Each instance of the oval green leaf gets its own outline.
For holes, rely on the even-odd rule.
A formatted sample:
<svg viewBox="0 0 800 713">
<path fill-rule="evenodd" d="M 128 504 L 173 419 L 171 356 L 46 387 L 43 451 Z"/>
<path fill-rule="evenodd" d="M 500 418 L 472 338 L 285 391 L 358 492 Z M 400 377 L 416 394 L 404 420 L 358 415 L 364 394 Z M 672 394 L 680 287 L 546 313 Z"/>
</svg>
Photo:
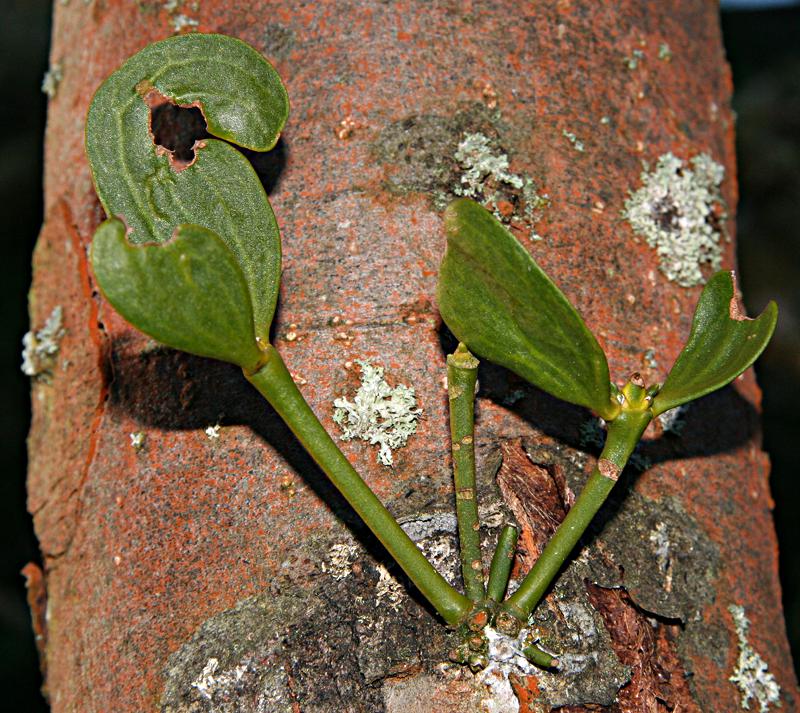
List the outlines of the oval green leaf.
<svg viewBox="0 0 800 713">
<path fill-rule="evenodd" d="M 193 33 L 153 43 L 131 58 L 98 88 L 89 110 L 86 129 L 86 146 L 98 195 L 108 215 L 121 217 L 129 227 L 131 243 L 166 242 L 181 223 L 201 224 L 221 237 L 237 257 L 251 297 L 256 334 L 266 342 L 277 299 L 280 273 L 280 237 L 277 223 L 260 181 L 247 159 L 225 140 L 251 149 L 266 150 L 275 145 L 289 112 L 286 92 L 274 68 L 251 46 L 231 37 Z M 180 172 L 174 169 L 166 152 L 156 146 L 150 132 L 150 110 L 145 99 L 154 90 L 180 106 L 198 106 L 205 116 L 209 133 L 226 141 L 208 139 L 195 149 L 196 160 Z"/>
<path fill-rule="evenodd" d="M 248 370 L 254 369 L 262 359 L 256 340 L 248 289 L 236 258 L 220 237 L 202 226 L 180 225 L 171 241 L 159 244 L 134 245 L 127 241 L 125 225 L 118 219 L 110 219 L 101 224 L 95 234 L 91 251 L 92 266 L 101 290 L 113 307 L 127 320 L 139 329 L 165 345 L 195 354 L 235 363 Z"/>
<path fill-rule="evenodd" d="M 618 410 L 611 400 L 609 370 L 604 352 L 575 309 L 517 240 L 485 209 L 473 201 L 460 199 L 450 204 L 445 213 L 447 248 L 440 270 L 438 289 L 439 307 L 444 321 L 457 338 L 480 356 L 508 368 L 536 386 L 561 399 L 590 408 L 605 418 L 613 418 Z"/>
<path fill-rule="evenodd" d="M 725 270 L 715 274 L 706 284 L 696 308 L 689 339 L 674 364 L 665 382 L 653 402 L 652 411 L 656 415 L 703 396 L 728 384 L 752 365 L 767 345 L 775 329 L 778 311 L 775 302 L 770 302 L 758 318 L 749 319 L 739 313 L 734 274 Z"/>
</svg>

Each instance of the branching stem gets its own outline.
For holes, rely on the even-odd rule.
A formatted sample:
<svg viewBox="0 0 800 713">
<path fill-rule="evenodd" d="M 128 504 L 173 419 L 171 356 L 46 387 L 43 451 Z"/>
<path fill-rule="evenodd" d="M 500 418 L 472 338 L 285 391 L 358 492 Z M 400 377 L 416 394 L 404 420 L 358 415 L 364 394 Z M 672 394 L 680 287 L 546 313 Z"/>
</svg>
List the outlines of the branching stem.
<svg viewBox="0 0 800 713">
<path fill-rule="evenodd" d="M 581 493 L 517 591 L 503 605 L 503 609 L 524 624 L 545 593 L 567 558 L 614 486 L 618 477 L 652 417 L 652 413 L 648 409 L 638 410 L 622 410 L 615 420 L 609 424 L 606 442 L 597 465 L 591 474 Z"/>
</svg>

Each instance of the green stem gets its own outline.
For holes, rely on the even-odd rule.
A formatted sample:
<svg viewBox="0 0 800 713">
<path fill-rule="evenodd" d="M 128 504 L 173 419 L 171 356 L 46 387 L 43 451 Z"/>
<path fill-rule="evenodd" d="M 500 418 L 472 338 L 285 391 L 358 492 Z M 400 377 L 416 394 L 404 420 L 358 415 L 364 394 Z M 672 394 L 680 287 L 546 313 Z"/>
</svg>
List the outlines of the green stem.
<svg viewBox="0 0 800 713">
<path fill-rule="evenodd" d="M 544 668 L 558 668 L 560 663 L 558 659 L 544 651 L 534 644 L 530 644 L 523 649 L 522 651 L 526 658 L 537 666 Z"/>
<path fill-rule="evenodd" d="M 513 563 L 518 535 L 518 530 L 514 525 L 506 524 L 501 531 L 491 563 L 487 589 L 488 599 L 498 603 L 502 601 L 508 584 Z"/>
<path fill-rule="evenodd" d="M 245 376 L 268 401 L 286 423 L 303 446 L 404 571 L 419 590 L 441 615 L 448 624 L 455 625 L 464 620 L 472 609 L 472 602 L 455 590 L 434 568 L 350 464 L 319 421 L 301 394 L 280 356 L 271 344 L 264 351 L 265 360 L 262 367 L 254 373 L 245 372 Z"/>
<path fill-rule="evenodd" d="M 599 460 L 581 493 L 517 591 L 503 605 L 503 609 L 521 622 L 525 622 L 544 595 L 554 578 L 612 489 L 620 473 L 652 417 L 650 410 L 624 410 L 609 424 L 607 439 Z"/>
<path fill-rule="evenodd" d="M 477 602 L 485 599 L 484 573 L 480 547 L 480 538 L 476 491 L 474 438 L 474 403 L 478 361 L 463 344 L 459 344 L 455 352 L 447 357 L 447 370 L 450 416 L 450 424 L 455 485 L 456 509 L 463 579 L 466 594 L 472 601 Z"/>
</svg>

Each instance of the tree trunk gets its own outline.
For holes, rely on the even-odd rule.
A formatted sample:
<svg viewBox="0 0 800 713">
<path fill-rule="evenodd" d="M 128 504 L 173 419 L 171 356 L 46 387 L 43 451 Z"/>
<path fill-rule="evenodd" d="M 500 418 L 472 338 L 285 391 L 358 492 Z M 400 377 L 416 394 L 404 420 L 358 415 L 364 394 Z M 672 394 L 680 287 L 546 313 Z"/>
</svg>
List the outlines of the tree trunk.
<svg viewBox="0 0 800 713">
<path fill-rule="evenodd" d="M 283 231 L 283 281 L 274 341 L 311 404 L 333 434 L 333 400 L 358 389 L 360 359 L 385 367 L 388 382 L 413 385 L 424 414 L 418 430 L 388 469 L 365 442 L 343 443 L 346 454 L 441 569 L 457 576 L 443 352 L 453 346 L 435 308 L 435 283 L 444 246 L 441 206 L 465 189 L 496 209 L 578 308 L 607 351 L 616 380 L 640 370 L 649 383 L 662 380 L 686 337 L 700 288 L 681 286 L 659 270 L 659 254 L 621 218 L 628 192 L 640 186 L 643 160 L 652 168 L 667 151 L 686 161 L 703 152 L 726 167 L 722 190 L 730 236 L 736 199 L 730 76 L 723 54 L 715 3 L 688 0 L 672 3 L 516 2 L 276 2 L 63 0 L 55 5 L 52 57 L 63 77 L 50 104 L 46 159 L 46 219 L 37 246 L 30 315 L 36 329 L 60 306 L 64 329 L 57 358 L 34 379 L 28 502 L 42 548 L 47 595 L 47 685 L 53 711 L 549 711 L 734 711 L 745 694 L 732 680 L 745 638 L 779 684 L 783 711 L 796 710 L 797 690 L 782 619 L 766 455 L 759 449 L 759 392 L 752 373 L 688 409 L 680 435 L 655 428 L 638 461 L 534 618 L 534 626 L 566 664 L 566 673 L 550 674 L 499 661 L 480 674 L 446 663 L 453 636 L 419 599 L 277 419 L 234 368 L 161 348 L 128 326 L 98 295 L 85 251 L 102 216 L 83 151 L 83 122 L 93 91 L 132 53 L 180 28 L 232 34 L 264 52 L 285 80 L 294 111 L 277 150 L 255 159 Z M 478 402 L 479 486 L 487 543 L 507 517 L 524 527 L 515 576 L 523 574 L 583 481 L 598 451 L 589 414 L 550 398 L 502 370 L 483 364 Z M 722 240 L 722 266 L 734 266 L 734 242 Z"/>
</svg>

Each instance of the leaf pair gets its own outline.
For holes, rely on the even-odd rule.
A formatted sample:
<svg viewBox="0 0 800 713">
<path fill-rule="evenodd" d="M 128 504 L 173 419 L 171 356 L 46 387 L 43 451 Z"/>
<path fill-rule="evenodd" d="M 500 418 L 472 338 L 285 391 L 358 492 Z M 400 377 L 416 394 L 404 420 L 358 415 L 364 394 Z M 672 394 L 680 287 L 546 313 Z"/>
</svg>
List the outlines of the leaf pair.
<svg viewBox="0 0 800 713">
<path fill-rule="evenodd" d="M 512 370 L 536 386 L 564 400 L 590 408 L 609 421 L 620 411 L 612 398 L 606 355 L 575 309 L 520 244 L 488 211 L 469 199 L 454 200 L 445 213 L 447 248 L 440 270 L 438 293 L 441 316 L 456 337 L 478 355 Z M 774 330 L 778 309 L 773 301 L 756 320 L 737 318 L 735 286 L 731 272 L 718 272 L 708 282 L 697 305 L 690 337 L 651 407 L 654 416 L 720 388 L 730 382 L 751 365 L 766 346 Z"/>
<path fill-rule="evenodd" d="M 251 369 L 259 360 L 257 341 L 267 343 L 278 294 L 281 256 L 279 229 L 261 182 L 247 159 L 229 143 L 263 152 L 274 147 L 288 115 L 288 96 L 275 70 L 259 53 L 246 44 L 229 36 L 192 34 L 173 37 L 144 48 L 107 79 L 94 96 L 87 119 L 86 146 L 98 195 L 110 219 L 97 230 L 92 251 L 92 264 L 102 292 L 126 319 L 159 341 L 176 348 L 230 361 Z M 196 159 L 181 171 L 172 167 L 168 153 L 155 145 L 150 129 L 150 105 L 164 101 L 201 108 L 212 137 L 195 146 Z"/>
</svg>

